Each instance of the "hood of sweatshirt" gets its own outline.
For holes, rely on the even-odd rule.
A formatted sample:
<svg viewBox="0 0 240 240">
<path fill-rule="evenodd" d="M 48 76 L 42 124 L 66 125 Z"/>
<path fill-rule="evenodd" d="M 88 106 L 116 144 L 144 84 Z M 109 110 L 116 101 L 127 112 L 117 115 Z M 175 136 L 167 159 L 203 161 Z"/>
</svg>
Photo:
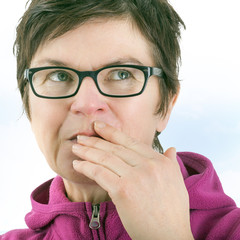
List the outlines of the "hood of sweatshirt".
<svg viewBox="0 0 240 240">
<path fill-rule="evenodd" d="M 177 155 L 177 160 L 181 169 L 185 184 L 189 194 L 190 204 L 191 225 L 194 236 L 199 239 L 208 239 L 206 235 L 211 235 L 216 236 L 216 232 L 220 231 L 226 226 L 225 221 L 221 224 L 221 219 L 237 208 L 234 202 L 230 197 L 225 195 L 218 177 L 210 161 L 205 157 L 198 154 L 187 152 L 179 152 Z M 80 234 L 75 231 L 77 229 L 87 236 L 91 230 L 89 226 L 93 213 L 93 205 L 89 202 L 70 202 L 66 196 L 63 182 L 61 177 L 57 177 L 39 186 L 31 195 L 32 211 L 26 215 L 25 220 L 29 228 L 33 230 L 38 230 L 52 226 L 59 230 L 59 235 L 63 234 L 67 232 L 76 232 L 76 237 Z M 98 231 L 104 231 L 104 236 L 109 236 L 115 231 L 117 232 L 113 239 L 120 239 L 118 236 L 125 236 L 121 239 L 130 239 L 124 229 L 113 202 L 104 202 L 100 204 L 100 209 L 99 213 L 101 226 Z M 220 223 L 220 227 L 216 229 L 216 223 Z"/>
</svg>

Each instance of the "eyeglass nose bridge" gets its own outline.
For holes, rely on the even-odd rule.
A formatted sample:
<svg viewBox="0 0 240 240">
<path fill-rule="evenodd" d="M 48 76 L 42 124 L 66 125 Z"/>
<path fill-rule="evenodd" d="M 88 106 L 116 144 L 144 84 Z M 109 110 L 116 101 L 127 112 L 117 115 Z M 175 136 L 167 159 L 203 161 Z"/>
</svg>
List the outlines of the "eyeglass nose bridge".
<svg viewBox="0 0 240 240">
<path fill-rule="evenodd" d="M 79 90 L 83 81 L 86 77 L 88 77 L 92 78 L 92 79 L 94 82 L 99 92 L 102 94 L 102 92 L 100 88 L 99 87 L 97 80 L 97 76 L 99 72 L 100 71 L 74 71 L 77 73 L 79 80 L 78 86 L 76 90 L 74 95 L 77 94 L 77 93 Z"/>
</svg>

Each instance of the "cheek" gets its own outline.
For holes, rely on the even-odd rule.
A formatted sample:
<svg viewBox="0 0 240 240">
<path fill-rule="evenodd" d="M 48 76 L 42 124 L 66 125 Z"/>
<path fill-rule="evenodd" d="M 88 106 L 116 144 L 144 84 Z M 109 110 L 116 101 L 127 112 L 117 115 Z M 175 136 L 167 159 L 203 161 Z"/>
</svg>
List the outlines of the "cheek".
<svg viewBox="0 0 240 240">
<path fill-rule="evenodd" d="M 61 104 L 53 104 L 54 102 L 52 100 L 36 98 L 35 96 L 30 96 L 30 105 L 31 123 L 32 129 L 35 135 L 38 144 L 41 150 L 46 157 L 54 151 L 57 146 L 58 138 L 58 132 L 61 126 L 63 117 L 63 110 Z"/>
<path fill-rule="evenodd" d="M 140 97 L 136 97 L 131 99 L 129 98 L 126 102 L 122 101 L 115 105 L 115 111 L 120 122 L 120 129 L 126 134 L 140 141 L 149 145 L 152 145 L 152 143 L 159 120 L 154 114 L 156 107 L 157 103 L 149 102 L 149 100 L 144 102 Z"/>
</svg>

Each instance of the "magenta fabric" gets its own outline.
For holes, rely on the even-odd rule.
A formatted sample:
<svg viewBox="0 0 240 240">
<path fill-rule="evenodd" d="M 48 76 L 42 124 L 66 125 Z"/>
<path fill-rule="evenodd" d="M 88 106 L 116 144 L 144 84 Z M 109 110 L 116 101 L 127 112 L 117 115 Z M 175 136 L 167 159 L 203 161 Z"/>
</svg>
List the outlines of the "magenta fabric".
<svg viewBox="0 0 240 240">
<path fill-rule="evenodd" d="M 89 228 L 92 212 L 92 206 L 90 202 L 82 203 L 78 203 L 70 202 L 66 196 L 63 182 L 60 176 L 57 177 L 39 186 L 31 195 L 32 211 L 26 215 L 25 220 L 29 229 L 14 230 L 0 236 L 1 240 L 16 240 L 20 239 L 39 240 L 61 240 L 70 240 L 84 239 L 89 240 L 93 239 L 126 240 L 130 239 L 121 222 L 114 205 L 112 202 L 104 202 L 100 204 L 100 219 L 101 227 L 97 230 L 93 230 Z M 224 194 L 220 181 L 210 161 L 202 155 L 188 152 L 180 152 L 177 157 L 190 198 L 191 227 L 195 239 L 200 240 L 240 240 L 240 209 L 237 208 L 235 203 L 231 198 Z"/>
</svg>

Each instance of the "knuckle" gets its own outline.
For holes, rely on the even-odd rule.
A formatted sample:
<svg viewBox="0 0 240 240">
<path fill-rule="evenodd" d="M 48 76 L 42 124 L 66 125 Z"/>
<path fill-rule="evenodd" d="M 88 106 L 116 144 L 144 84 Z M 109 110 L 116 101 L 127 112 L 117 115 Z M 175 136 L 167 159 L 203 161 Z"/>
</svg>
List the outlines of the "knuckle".
<svg viewBox="0 0 240 240">
<path fill-rule="evenodd" d="M 95 166 L 93 169 L 92 167 L 91 174 L 94 179 L 97 179 L 99 175 L 101 175 L 102 170 L 101 167 Z"/>
<path fill-rule="evenodd" d="M 136 182 L 133 182 L 133 181 L 132 177 L 121 177 L 119 180 L 119 181 L 114 190 L 114 194 L 115 196 L 118 200 L 120 199 L 126 201 L 130 201 L 135 198 L 134 197 L 136 188 Z M 134 179 L 136 179 L 135 176 Z"/>
<path fill-rule="evenodd" d="M 90 154 L 91 153 L 89 148 L 87 147 L 82 147 L 81 151 L 81 155 L 82 155 L 86 157 L 88 157 Z"/>
<path fill-rule="evenodd" d="M 128 136 L 127 140 L 126 141 L 127 145 L 129 148 L 133 148 L 139 144 L 139 141 L 136 139 L 132 138 Z"/>
<path fill-rule="evenodd" d="M 99 155 L 98 161 L 101 165 L 105 165 L 105 162 L 106 164 L 111 157 L 111 154 L 107 152 L 104 152 L 100 157 Z"/>
<path fill-rule="evenodd" d="M 127 198 L 129 194 L 127 193 L 129 192 L 127 187 L 128 185 L 123 183 L 123 181 L 120 185 L 119 183 L 115 190 L 115 194 L 116 194 L 118 198 L 122 199 L 126 199 L 126 196 Z"/>
<path fill-rule="evenodd" d="M 163 175 L 163 173 L 165 170 L 166 169 L 162 166 L 161 162 L 156 159 L 149 159 L 142 165 L 144 173 L 148 176 L 152 178 L 159 178 L 157 177 Z"/>
<path fill-rule="evenodd" d="M 116 153 L 123 152 L 126 148 L 124 146 L 120 145 L 114 145 L 112 151 L 113 154 L 116 155 L 118 154 Z"/>
<path fill-rule="evenodd" d="M 145 165 L 144 168 L 145 166 L 146 171 L 147 171 L 151 174 L 153 174 L 157 172 L 158 173 L 159 173 L 158 170 L 158 164 L 156 163 L 157 162 L 150 159 L 149 158 Z"/>
<path fill-rule="evenodd" d="M 101 143 L 101 139 L 97 137 L 93 138 L 92 139 L 92 145 L 97 146 L 99 146 Z"/>
<path fill-rule="evenodd" d="M 117 141 L 119 137 L 119 130 L 118 130 L 114 128 L 115 129 L 112 129 L 109 135 L 109 140 L 112 142 L 117 142 Z"/>
</svg>

